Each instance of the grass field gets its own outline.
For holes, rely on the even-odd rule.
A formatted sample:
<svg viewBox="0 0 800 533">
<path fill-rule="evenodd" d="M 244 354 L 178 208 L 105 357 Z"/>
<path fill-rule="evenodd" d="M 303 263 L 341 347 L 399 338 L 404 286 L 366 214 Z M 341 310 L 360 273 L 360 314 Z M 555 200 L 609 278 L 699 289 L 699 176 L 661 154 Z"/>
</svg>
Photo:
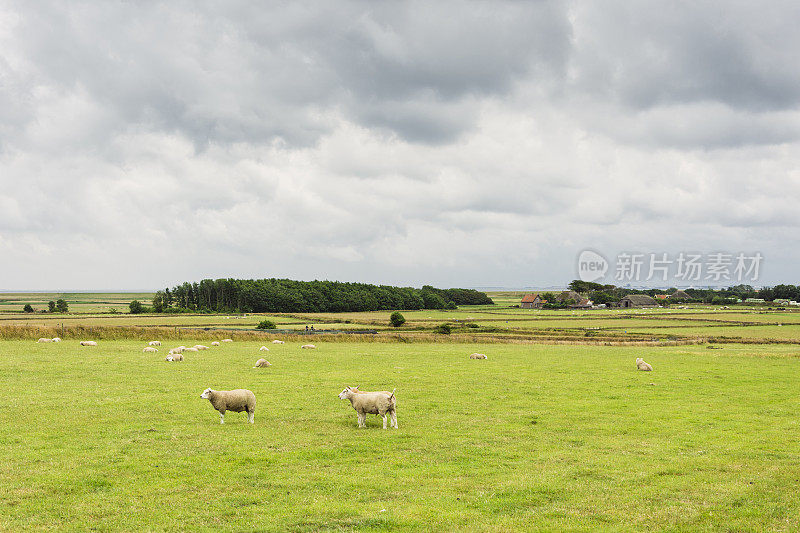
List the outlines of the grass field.
<svg viewBox="0 0 800 533">
<path fill-rule="evenodd" d="M 269 346 L 270 369 L 252 369 L 261 342 L 238 342 L 187 356 L 184 363 L 164 363 L 162 354 L 143 354 L 141 341 L 104 341 L 96 348 L 80 348 L 75 341 L 50 344 L 0 340 L 0 385 L 5 392 L 0 417 L 0 524 L 1 530 L 368 531 L 564 531 L 797 531 L 800 527 L 800 437 L 798 370 L 800 349 L 792 345 L 727 345 L 716 351 L 703 346 L 645 347 L 554 346 L 527 344 L 375 344 L 317 342 L 316 351 L 300 350 L 298 342 Z M 359 385 L 362 390 L 397 388 L 399 430 L 381 430 L 379 417 L 369 416 L 366 430 L 357 430 L 354 410 L 336 397 L 345 385 Z M 251 388 L 259 398 L 254 426 L 242 414 L 228 413 L 225 426 L 200 394 L 204 388 Z M 656 368 L 652 373 L 637 372 L 632 360 L 641 355 Z M 467 359 L 473 350 L 488 354 L 486 362 Z"/>
</svg>

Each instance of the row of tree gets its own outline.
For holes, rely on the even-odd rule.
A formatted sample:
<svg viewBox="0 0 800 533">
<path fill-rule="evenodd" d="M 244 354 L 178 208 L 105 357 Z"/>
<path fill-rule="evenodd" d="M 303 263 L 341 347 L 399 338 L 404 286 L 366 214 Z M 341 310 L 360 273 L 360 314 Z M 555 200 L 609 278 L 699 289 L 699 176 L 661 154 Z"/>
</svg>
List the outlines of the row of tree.
<svg viewBox="0 0 800 533">
<path fill-rule="evenodd" d="M 48 312 L 53 313 L 55 312 L 66 313 L 68 312 L 68 303 L 63 299 L 59 299 L 56 301 L 48 301 Z M 24 313 L 32 313 L 36 311 L 30 304 L 26 304 L 23 308 Z"/>
<path fill-rule="evenodd" d="M 175 311 L 240 312 L 347 312 L 404 309 L 453 309 L 460 305 L 488 305 L 494 303 L 486 294 L 472 289 L 440 289 L 425 285 L 421 290 L 416 288 L 329 281 L 313 281 L 309 282 L 284 279 L 228 279 L 207 279 L 192 283 L 187 282 L 158 292 L 153 299 L 152 311 L 157 313 Z"/>
<path fill-rule="evenodd" d="M 719 304 L 730 303 L 738 299 L 759 298 L 769 302 L 778 299 L 784 299 L 800 301 L 800 286 L 782 284 L 771 287 L 765 287 L 758 290 L 749 285 L 742 284 L 726 288 L 714 289 L 700 289 L 690 288 L 682 290 L 690 296 L 688 301 L 693 302 Z M 656 294 L 673 294 L 679 289 L 671 288 L 666 290 L 658 289 L 637 290 L 579 280 L 574 280 L 568 285 L 571 290 L 584 294 L 596 304 L 600 304 L 618 301 L 625 296 L 631 294 L 646 294 L 654 298 Z"/>
</svg>

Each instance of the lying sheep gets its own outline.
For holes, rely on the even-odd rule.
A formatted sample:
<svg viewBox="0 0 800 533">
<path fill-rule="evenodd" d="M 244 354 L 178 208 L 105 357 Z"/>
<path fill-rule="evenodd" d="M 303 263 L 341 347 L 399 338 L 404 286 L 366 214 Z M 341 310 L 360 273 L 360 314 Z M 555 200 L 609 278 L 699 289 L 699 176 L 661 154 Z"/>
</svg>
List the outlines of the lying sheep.
<svg viewBox="0 0 800 533">
<path fill-rule="evenodd" d="M 97 346 L 97 342 L 95 341 L 80 341 L 80 345 L 83 346 Z"/>
<path fill-rule="evenodd" d="M 260 358 L 256 363 L 254 367 L 254 368 L 267 367 L 271 366 L 271 364 L 266 360 L 262 358 Z"/>
<path fill-rule="evenodd" d="M 183 348 L 183 352 L 198 352 L 199 350 L 198 348 L 194 347 L 185 347 L 187 348 Z"/>
<path fill-rule="evenodd" d="M 151 341 L 147 344 L 150 346 L 161 346 L 162 343 L 160 341 L 154 340 L 155 341 Z"/>
<path fill-rule="evenodd" d="M 248 421 L 254 424 L 254 415 L 256 404 L 256 398 L 252 391 L 245 389 L 238 389 L 227 391 L 216 391 L 208 388 L 202 393 L 201 398 L 209 400 L 212 405 L 220 414 L 220 423 L 224 425 L 224 416 L 226 411 L 240 412 L 246 411 L 248 415 Z"/>
<path fill-rule="evenodd" d="M 184 359 L 183 355 L 179 353 L 170 353 L 166 356 L 165 360 L 169 362 L 182 362 Z"/>
<path fill-rule="evenodd" d="M 222 339 L 222 341 L 220 342 L 226 343 L 233 342 L 233 340 L 229 338 L 227 339 Z"/>
<path fill-rule="evenodd" d="M 220 346 L 220 343 L 217 341 L 213 341 L 212 343 L 211 341 L 211 346 Z"/>
<path fill-rule="evenodd" d="M 356 410 L 358 419 L 358 427 L 362 428 L 366 427 L 366 414 L 377 414 L 381 416 L 383 420 L 383 429 L 387 429 L 386 418 L 387 413 L 390 415 L 392 427 L 397 428 L 395 388 L 391 393 L 387 391 L 372 392 L 360 391 L 356 388 L 346 387 L 339 395 L 339 399 L 346 399 L 350 400 L 352 407 Z"/>
<path fill-rule="evenodd" d="M 487 359 L 487 357 L 485 354 L 479 353 L 474 353 L 470 355 L 470 359 Z"/>
<path fill-rule="evenodd" d="M 158 352 L 158 349 L 151 346 L 150 346 L 143 348 L 143 353 L 154 353 Z"/>
<path fill-rule="evenodd" d="M 637 358 L 636 361 L 637 369 L 641 371 L 652 371 L 653 369 L 651 365 L 647 363 L 641 358 Z"/>
<path fill-rule="evenodd" d="M 62 339 L 57 337 L 56 337 L 52 339 L 52 342 L 57 343 L 57 342 L 61 342 Z"/>
<path fill-rule="evenodd" d="M 273 340 L 272 343 L 275 344 L 285 344 L 285 341 L 279 340 Z"/>
<path fill-rule="evenodd" d="M 199 344 L 194 346 L 197 350 L 206 350 L 210 348 L 207 346 L 201 345 Z"/>
<path fill-rule="evenodd" d="M 52 342 L 52 339 L 48 338 L 39 338 L 37 341 L 37 343 L 48 343 Z"/>
<path fill-rule="evenodd" d="M 300 347 L 303 349 L 316 349 L 316 346 L 312 344 L 307 344 Z"/>
<path fill-rule="evenodd" d="M 259 349 L 259 351 L 269 351 L 269 349 L 265 346 L 261 346 Z"/>
</svg>

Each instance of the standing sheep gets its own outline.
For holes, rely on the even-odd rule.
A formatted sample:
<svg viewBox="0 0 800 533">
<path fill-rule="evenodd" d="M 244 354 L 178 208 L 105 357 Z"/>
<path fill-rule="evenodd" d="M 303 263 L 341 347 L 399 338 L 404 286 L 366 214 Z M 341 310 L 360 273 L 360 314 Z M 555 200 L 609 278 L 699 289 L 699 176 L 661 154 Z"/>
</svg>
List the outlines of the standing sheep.
<svg viewBox="0 0 800 533">
<path fill-rule="evenodd" d="M 95 341 L 80 341 L 80 345 L 83 346 L 97 346 L 97 342 Z"/>
<path fill-rule="evenodd" d="M 151 346 L 148 346 L 143 349 L 143 353 L 154 353 L 158 352 L 158 349 Z"/>
<path fill-rule="evenodd" d="M 150 346 L 161 346 L 161 342 L 156 340 L 152 341 L 151 341 L 147 344 Z"/>
<path fill-rule="evenodd" d="M 387 420 L 386 415 L 389 414 L 391 419 L 391 426 L 397 429 L 396 406 L 395 389 L 390 393 L 386 391 L 372 392 L 360 391 L 356 388 L 346 387 L 339 395 L 339 399 L 346 399 L 350 400 L 352 407 L 356 410 L 358 419 L 358 428 L 366 428 L 366 414 L 377 414 L 381 416 L 383 420 L 383 429 L 387 429 Z"/>
<path fill-rule="evenodd" d="M 224 425 L 224 415 L 227 410 L 235 412 L 239 412 L 246 411 L 248 415 L 248 421 L 254 424 L 254 415 L 256 404 L 256 398 L 252 391 L 245 389 L 238 389 L 227 391 L 216 391 L 208 388 L 202 393 L 201 398 L 209 400 L 212 405 L 220 414 L 220 423 Z"/>
<path fill-rule="evenodd" d="M 183 355 L 179 353 L 173 354 L 174 353 L 170 353 L 166 356 L 165 360 L 169 362 L 181 362 L 184 360 Z"/>
<path fill-rule="evenodd" d="M 636 361 L 637 369 L 641 371 L 652 371 L 653 369 L 651 365 L 647 363 L 641 358 L 637 358 Z"/>
<path fill-rule="evenodd" d="M 271 366 L 271 364 L 266 360 L 262 358 L 260 358 L 256 363 L 254 367 L 254 368 L 267 367 Z"/>
</svg>

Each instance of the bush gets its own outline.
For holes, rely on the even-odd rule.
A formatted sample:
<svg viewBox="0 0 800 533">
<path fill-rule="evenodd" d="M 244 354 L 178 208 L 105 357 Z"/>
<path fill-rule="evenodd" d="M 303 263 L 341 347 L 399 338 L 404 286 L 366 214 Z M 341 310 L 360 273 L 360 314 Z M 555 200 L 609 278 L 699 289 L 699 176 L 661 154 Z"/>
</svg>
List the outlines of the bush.
<svg viewBox="0 0 800 533">
<path fill-rule="evenodd" d="M 276 324 L 273 322 L 269 320 L 263 320 L 256 325 L 256 329 L 260 329 L 264 330 L 269 329 L 276 329 Z"/>
<path fill-rule="evenodd" d="M 445 323 L 439 325 L 434 328 L 434 332 L 436 333 L 448 335 L 451 334 L 452 330 L 450 324 Z"/>
<path fill-rule="evenodd" d="M 396 311 L 391 314 L 390 318 L 390 322 L 393 327 L 399 327 L 403 325 L 406 321 L 406 320 L 400 312 Z"/>
<path fill-rule="evenodd" d="M 133 300 L 129 305 L 131 315 L 132 314 L 140 314 L 144 312 L 144 306 L 137 300 Z"/>
<path fill-rule="evenodd" d="M 24 312 L 27 313 L 33 313 L 34 311 L 33 307 L 29 304 L 26 304 L 23 309 Z"/>
</svg>

